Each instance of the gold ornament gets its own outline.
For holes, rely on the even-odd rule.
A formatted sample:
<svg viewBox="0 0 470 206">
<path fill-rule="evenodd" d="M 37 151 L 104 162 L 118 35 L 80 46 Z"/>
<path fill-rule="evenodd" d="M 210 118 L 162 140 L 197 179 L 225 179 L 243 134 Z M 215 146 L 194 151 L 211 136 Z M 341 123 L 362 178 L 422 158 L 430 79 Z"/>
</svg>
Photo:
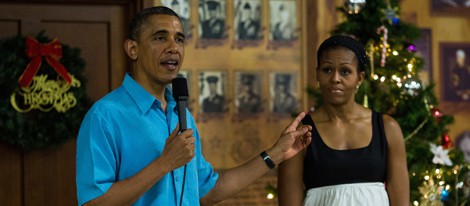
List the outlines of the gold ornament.
<svg viewBox="0 0 470 206">
<path fill-rule="evenodd" d="M 81 83 L 71 74 L 72 82 L 69 84 L 62 79 L 54 80 L 47 80 L 48 75 L 44 75 L 34 76 L 32 84 L 28 87 L 18 87 L 11 96 L 10 100 L 13 107 L 17 112 L 25 113 L 35 109 L 45 112 L 48 112 L 54 109 L 58 112 L 63 113 L 72 108 L 77 104 L 77 100 L 73 93 L 68 91 L 72 87 L 80 88 Z"/>
</svg>

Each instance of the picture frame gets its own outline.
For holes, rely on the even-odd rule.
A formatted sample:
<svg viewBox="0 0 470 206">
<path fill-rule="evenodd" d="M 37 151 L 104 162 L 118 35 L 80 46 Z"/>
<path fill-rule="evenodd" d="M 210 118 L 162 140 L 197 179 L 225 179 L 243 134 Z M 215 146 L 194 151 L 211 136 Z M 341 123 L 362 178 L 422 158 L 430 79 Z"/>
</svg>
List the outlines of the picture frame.
<svg viewBox="0 0 470 206">
<path fill-rule="evenodd" d="M 199 97 L 198 101 L 201 114 L 207 114 L 210 116 L 218 116 L 228 111 L 227 102 L 227 97 L 226 72 L 221 70 L 209 70 L 205 71 L 201 71 L 199 74 Z"/>
<path fill-rule="evenodd" d="M 297 0 L 269 0 L 269 18 L 268 45 L 268 49 L 276 49 L 280 47 L 293 47 L 298 38 L 300 29 L 299 24 L 297 17 Z"/>
<path fill-rule="evenodd" d="M 422 28 L 421 31 L 421 36 L 414 43 L 416 50 L 416 55 L 422 58 L 424 62 L 422 70 L 418 73 L 418 75 L 420 79 L 425 86 L 429 86 L 433 81 L 433 73 L 432 52 L 432 32 L 430 28 Z"/>
<path fill-rule="evenodd" d="M 298 85 L 297 74 L 296 72 L 274 71 L 269 72 L 269 90 L 270 96 L 269 107 L 269 111 L 276 114 L 276 116 L 283 116 L 290 117 L 292 114 L 297 112 L 299 106 L 297 90 Z"/>
<path fill-rule="evenodd" d="M 200 38 L 205 39 L 222 39 L 226 34 L 225 32 L 227 15 L 226 12 L 226 0 L 199 0 L 199 34 Z"/>
<path fill-rule="evenodd" d="M 235 74 L 235 81 L 234 102 L 237 115 L 246 117 L 253 116 L 262 112 L 263 107 L 262 103 L 263 103 L 262 99 L 263 95 L 262 91 L 262 77 L 260 72 L 237 71 Z"/>
<path fill-rule="evenodd" d="M 463 152 L 464 156 L 464 159 L 466 163 L 470 163 L 470 130 L 466 130 L 457 135 L 456 138 L 454 140 L 454 148 L 458 150 Z M 470 186 L 469 184 L 468 186 Z"/>
<path fill-rule="evenodd" d="M 466 42 L 454 42 L 450 43 L 446 42 L 442 42 L 440 45 L 440 79 L 441 103 L 445 111 L 449 113 L 457 113 L 461 111 L 466 111 L 470 110 L 470 43 Z"/>
<path fill-rule="evenodd" d="M 196 42 L 196 48 L 203 49 L 214 46 L 221 46 L 225 44 L 228 40 L 228 33 L 229 29 L 227 15 L 227 0 L 198 0 L 198 38 Z"/>
<path fill-rule="evenodd" d="M 430 0 L 431 15 L 432 14 L 436 14 L 455 15 L 465 15 L 470 16 L 470 0 Z"/>
<path fill-rule="evenodd" d="M 255 47 L 260 45 L 263 41 L 263 30 L 264 30 L 262 18 L 263 14 L 263 5 L 261 0 L 234 0 L 233 17 L 233 39 L 232 48 L 236 48 L 241 49 L 244 47 Z"/>
<path fill-rule="evenodd" d="M 164 6 L 168 7 L 175 11 L 178 15 L 181 21 L 185 35 L 186 40 L 188 40 L 192 38 L 193 34 L 194 25 L 191 20 L 191 0 L 161 0 L 161 5 Z"/>
</svg>

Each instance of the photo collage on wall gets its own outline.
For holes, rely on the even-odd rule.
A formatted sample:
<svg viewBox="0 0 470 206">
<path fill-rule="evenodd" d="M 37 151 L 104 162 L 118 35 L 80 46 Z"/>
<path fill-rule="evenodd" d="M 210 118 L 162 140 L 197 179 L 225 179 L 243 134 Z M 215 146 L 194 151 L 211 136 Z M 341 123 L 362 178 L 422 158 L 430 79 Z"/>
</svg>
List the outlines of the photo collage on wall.
<svg viewBox="0 0 470 206">
<path fill-rule="evenodd" d="M 298 39 L 298 27 L 297 0 L 163 0 L 156 0 L 162 5 L 173 9 L 180 17 L 187 41 L 193 39 L 187 42 L 195 43 L 195 48 L 202 49 L 223 45 L 229 46 L 233 49 L 242 49 L 248 47 L 254 48 L 264 46 L 260 49 L 276 49 L 282 47 L 288 48 L 292 47 Z M 204 68 L 182 68 L 180 75 L 188 79 L 188 84 L 191 95 L 187 105 L 191 112 L 194 108 L 201 120 L 224 118 L 229 114 L 235 121 L 252 118 L 258 118 L 261 113 L 269 113 L 272 118 L 284 117 L 290 118 L 292 113 L 298 112 L 299 98 L 298 92 L 297 77 L 298 72 L 294 70 L 290 73 L 283 70 L 277 71 L 262 69 L 257 70 L 240 68 L 235 71 L 223 68 L 213 68 L 209 66 Z"/>
<path fill-rule="evenodd" d="M 235 71 L 232 80 L 229 79 L 226 71 L 222 70 L 200 70 L 195 83 L 198 87 L 196 97 L 191 97 L 187 104 L 189 110 L 192 111 L 195 101 L 199 109 L 199 113 L 203 121 L 215 118 L 222 118 L 229 113 L 234 113 L 234 121 L 240 121 L 244 119 L 257 118 L 260 113 L 269 113 L 274 119 L 281 118 L 290 118 L 292 114 L 298 112 L 299 106 L 297 72 L 274 71 L 270 71 L 265 74 L 258 71 Z M 181 70 L 177 77 L 183 77 L 188 79 L 188 90 L 190 94 L 194 94 L 191 88 L 191 78 L 192 74 L 187 70 Z M 264 74 L 268 80 L 266 89 L 270 91 L 268 96 L 263 96 L 263 90 Z M 229 92 L 227 81 L 234 81 L 232 89 L 233 93 Z"/>
<path fill-rule="evenodd" d="M 261 45 L 266 37 L 268 41 L 268 49 L 275 49 L 281 47 L 292 47 L 297 40 L 299 30 L 297 19 L 297 0 L 268 0 L 266 6 L 263 0 L 200 0 L 196 1 L 186 0 L 161 0 L 161 5 L 166 6 L 172 9 L 180 16 L 187 39 L 197 38 L 196 48 L 203 48 L 224 45 L 231 37 L 232 44 L 232 48 L 255 47 Z M 194 8 L 197 8 L 196 15 L 192 15 L 191 4 L 197 3 Z M 263 17 L 268 18 L 268 25 L 263 25 Z M 262 14 L 267 6 L 268 14 Z M 227 12 L 227 8 L 233 8 L 233 12 Z M 194 20 L 190 18 L 198 18 Z"/>
</svg>

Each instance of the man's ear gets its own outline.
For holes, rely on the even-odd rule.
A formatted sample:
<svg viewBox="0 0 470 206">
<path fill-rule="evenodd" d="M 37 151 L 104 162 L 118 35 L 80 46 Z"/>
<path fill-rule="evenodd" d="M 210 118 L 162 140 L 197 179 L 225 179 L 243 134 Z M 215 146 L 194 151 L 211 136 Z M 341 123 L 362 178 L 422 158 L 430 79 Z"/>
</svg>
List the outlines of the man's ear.
<svg viewBox="0 0 470 206">
<path fill-rule="evenodd" d="M 124 44 L 124 48 L 126 52 L 126 53 L 132 60 L 136 60 L 138 56 L 138 52 L 137 54 L 138 48 L 137 50 L 138 45 L 136 41 L 130 39 L 126 39 L 125 43 Z"/>
</svg>

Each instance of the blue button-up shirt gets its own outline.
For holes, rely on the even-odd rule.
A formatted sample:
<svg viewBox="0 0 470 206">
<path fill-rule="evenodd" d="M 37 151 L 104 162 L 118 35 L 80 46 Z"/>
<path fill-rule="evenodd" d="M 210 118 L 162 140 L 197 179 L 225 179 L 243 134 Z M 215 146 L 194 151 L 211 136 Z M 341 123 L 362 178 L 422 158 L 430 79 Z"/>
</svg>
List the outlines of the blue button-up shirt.
<svg viewBox="0 0 470 206">
<path fill-rule="evenodd" d="M 176 127 L 178 120 L 175 101 L 169 89 L 165 90 L 165 97 L 168 103 L 166 113 L 161 107 L 160 102 L 130 77 L 126 74 L 122 86 L 113 91 L 95 103 L 85 116 L 80 129 L 77 141 L 76 171 L 77 194 L 79 206 L 104 194 L 114 182 L 120 181 L 133 176 L 161 155 L 167 138 Z M 199 199 L 208 193 L 214 186 L 218 176 L 210 164 L 206 162 L 202 154 L 200 137 L 195 124 L 194 118 L 187 111 L 187 126 L 195 131 L 193 135 L 196 139 L 196 155 L 187 165 L 186 181 L 183 198 L 183 205 L 190 206 L 199 205 Z M 134 205 L 148 206 L 152 205 L 165 206 L 179 205 L 183 178 L 183 166 L 167 174 L 136 201 Z"/>
</svg>

